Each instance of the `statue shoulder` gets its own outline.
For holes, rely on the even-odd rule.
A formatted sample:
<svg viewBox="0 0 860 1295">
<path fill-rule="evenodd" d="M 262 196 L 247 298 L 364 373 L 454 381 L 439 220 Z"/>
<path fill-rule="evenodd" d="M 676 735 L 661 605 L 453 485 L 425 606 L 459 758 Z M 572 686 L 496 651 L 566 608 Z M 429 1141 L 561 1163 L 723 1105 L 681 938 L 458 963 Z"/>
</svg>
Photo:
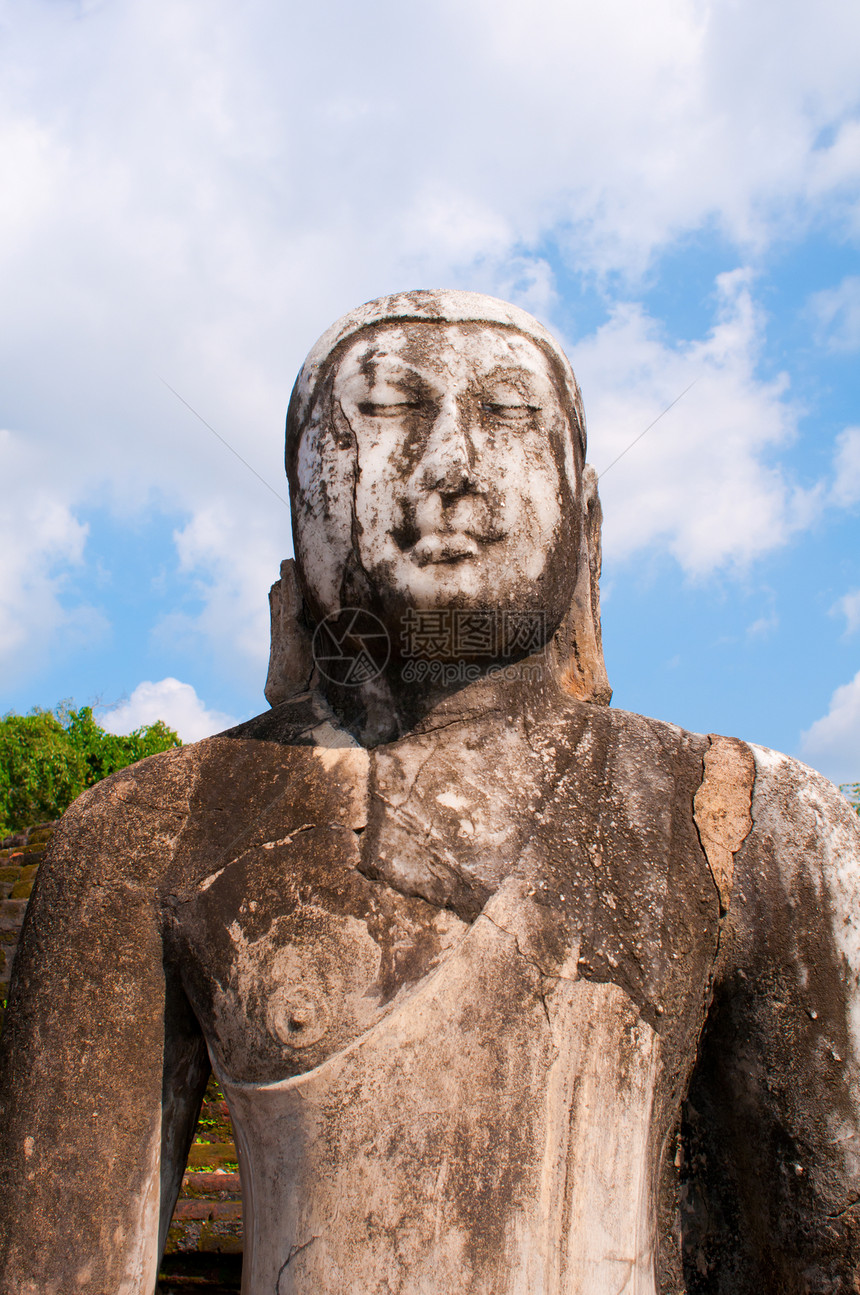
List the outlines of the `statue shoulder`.
<svg viewBox="0 0 860 1295">
<path fill-rule="evenodd" d="M 823 861 L 836 867 L 838 860 L 851 857 L 860 882 L 860 818 L 836 786 L 814 769 L 797 759 L 756 744 L 749 744 L 755 764 L 755 782 L 753 800 L 753 817 L 757 834 L 779 845 L 782 853 L 817 852 Z"/>
<path fill-rule="evenodd" d="M 620 748 L 643 751 L 662 749 L 668 754 L 685 752 L 693 760 L 701 759 L 702 778 L 694 799 L 694 814 L 699 832 L 725 834 L 731 823 L 732 851 L 739 849 L 749 831 L 749 845 L 781 862 L 781 870 L 802 856 L 828 869 L 850 856 L 860 891 L 860 819 L 838 788 L 819 772 L 795 758 L 760 745 L 719 734 L 698 734 L 668 723 L 626 712 L 606 710 L 602 722 Z"/>
<path fill-rule="evenodd" d="M 250 740 L 271 743 L 286 747 L 358 748 L 360 744 L 339 725 L 335 716 L 323 697 L 318 692 L 310 691 L 292 698 L 218 735 L 233 740 Z"/>
<path fill-rule="evenodd" d="M 613 707 L 586 703 L 569 703 L 569 714 L 571 737 L 579 730 L 588 735 L 588 739 L 605 743 L 608 748 L 620 751 L 641 751 L 644 759 L 648 758 L 648 752 L 653 752 L 655 758 L 672 758 L 681 753 L 688 753 L 695 759 L 704 754 L 709 744 L 710 736 L 687 730 L 676 724 Z"/>
<path fill-rule="evenodd" d="M 93 882 L 101 876 L 159 884 L 182 884 L 235 844 L 265 831 L 281 835 L 310 821 L 350 821 L 364 813 L 368 776 L 368 754 L 362 747 L 286 743 L 283 716 L 275 734 L 266 731 L 269 715 L 196 743 L 151 756 L 106 778 L 79 797 L 64 815 L 56 833 L 51 865 L 86 869 Z"/>
<path fill-rule="evenodd" d="M 161 866 L 170 855 L 170 843 L 180 835 L 187 818 L 202 766 L 207 765 L 209 740 L 149 756 L 108 776 L 82 793 L 63 814 L 54 835 L 42 869 L 46 874 L 64 877 L 69 882 L 76 878 L 95 884 L 146 879 L 155 882 Z"/>
</svg>

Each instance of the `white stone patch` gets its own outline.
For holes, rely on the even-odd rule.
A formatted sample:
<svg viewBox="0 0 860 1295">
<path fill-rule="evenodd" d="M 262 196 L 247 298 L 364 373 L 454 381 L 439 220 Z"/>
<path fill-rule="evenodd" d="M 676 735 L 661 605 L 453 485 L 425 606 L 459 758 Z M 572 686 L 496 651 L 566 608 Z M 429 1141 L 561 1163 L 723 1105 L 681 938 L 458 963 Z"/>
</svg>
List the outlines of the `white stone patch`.
<svg viewBox="0 0 860 1295">
<path fill-rule="evenodd" d="M 352 748 L 358 748 L 360 745 L 352 735 L 342 729 L 334 727 L 330 721 L 326 720 L 311 731 L 310 735 L 319 748 L 333 750 Z"/>
<path fill-rule="evenodd" d="M 326 612 L 337 610 L 343 570 L 352 547 L 352 488 L 355 469 L 354 454 L 350 448 L 342 449 L 332 438 L 327 416 L 322 420 L 318 410 L 300 443 L 297 464 L 299 490 L 296 506 L 296 553 L 308 582 Z"/>
<path fill-rule="evenodd" d="M 659 1039 L 619 986 L 560 980 L 547 1001 L 559 1055 L 550 1077 L 541 1212 L 547 1230 L 543 1250 L 548 1259 L 545 1286 L 522 1285 L 523 1292 L 541 1289 L 561 1295 L 583 1292 L 589 1295 L 655 1295 L 655 1232 L 650 1139 L 654 1097 L 659 1069 Z"/>
<path fill-rule="evenodd" d="M 469 799 L 452 791 L 445 791 L 436 796 L 437 803 L 457 811 L 461 811 L 469 807 Z"/>
<path fill-rule="evenodd" d="M 761 746 L 752 746 L 756 761 L 757 771 L 752 813 L 757 829 L 773 837 L 776 857 L 785 886 L 790 892 L 799 871 L 812 884 L 831 915 L 834 944 L 845 960 L 849 1023 L 855 1064 L 860 1065 L 860 820 L 835 786 L 803 763 Z"/>
<path fill-rule="evenodd" d="M 226 865 L 207 877 L 199 883 L 198 889 L 202 892 L 207 891 L 218 879 L 224 872 L 228 865 Z"/>
<path fill-rule="evenodd" d="M 347 746 L 318 746 L 312 748 L 314 758 L 322 764 L 326 772 L 334 770 L 342 770 L 359 779 L 366 779 L 369 769 L 369 753 L 357 744 Z"/>
<path fill-rule="evenodd" d="M 351 746 L 319 746 L 311 748 L 314 760 L 321 763 L 327 775 L 335 775 L 345 794 L 340 797 L 339 817 L 343 824 L 353 830 L 360 830 L 367 825 L 367 810 L 370 757 L 368 751 L 357 745 Z"/>
</svg>

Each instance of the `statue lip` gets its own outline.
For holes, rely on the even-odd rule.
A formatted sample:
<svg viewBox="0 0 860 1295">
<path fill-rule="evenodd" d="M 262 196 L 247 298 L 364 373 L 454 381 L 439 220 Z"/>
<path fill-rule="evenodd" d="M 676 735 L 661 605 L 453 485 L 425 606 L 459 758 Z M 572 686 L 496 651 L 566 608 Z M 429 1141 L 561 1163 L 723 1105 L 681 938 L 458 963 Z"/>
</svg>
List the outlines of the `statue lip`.
<svg viewBox="0 0 860 1295">
<path fill-rule="evenodd" d="M 412 547 L 411 556 L 418 566 L 453 564 L 470 561 L 480 556 L 482 548 L 490 544 L 499 542 L 505 538 L 505 534 L 495 531 L 490 534 L 467 532 L 445 533 L 432 533 L 424 536 Z"/>
</svg>

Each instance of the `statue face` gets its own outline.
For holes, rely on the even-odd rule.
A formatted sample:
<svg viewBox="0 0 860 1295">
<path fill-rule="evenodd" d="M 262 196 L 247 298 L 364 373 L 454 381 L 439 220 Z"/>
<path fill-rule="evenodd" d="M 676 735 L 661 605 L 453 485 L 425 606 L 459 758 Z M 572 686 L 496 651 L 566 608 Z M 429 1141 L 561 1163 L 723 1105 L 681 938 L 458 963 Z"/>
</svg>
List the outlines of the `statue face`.
<svg viewBox="0 0 860 1295">
<path fill-rule="evenodd" d="M 395 612 L 408 607 L 512 607 L 526 609 L 567 610 L 575 576 L 575 557 L 568 536 L 577 488 L 566 418 L 547 359 L 532 340 L 512 330 L 490 325 L 446 325 L 417 321 L 383 328 L 358 338 L 340 359 L 332 390 L 332 417 L 346 424 L 355 455 L 352 541 L 359 563 L 383 609 Z"/>
</svg>

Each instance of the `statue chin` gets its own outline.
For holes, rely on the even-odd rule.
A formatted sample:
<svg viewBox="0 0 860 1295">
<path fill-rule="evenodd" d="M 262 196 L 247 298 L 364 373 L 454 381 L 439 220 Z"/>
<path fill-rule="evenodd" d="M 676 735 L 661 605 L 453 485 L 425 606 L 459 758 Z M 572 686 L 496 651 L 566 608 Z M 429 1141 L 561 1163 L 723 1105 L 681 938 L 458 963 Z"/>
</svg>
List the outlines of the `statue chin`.
<svg viewBox="0 0 860 1295">
<path fill-rule="evenodd" d="M 383 605 L 392 604 L 398 607 L 491 607 L 508 610 L 544 610 L 551 617 L 554 611 L 559 621 L 567 610 L 572 595 L 575 571 L 563 563 L 545 562 L 532 577 L 485 552 L 474 557 L 426 562 L 420 566 L 412 560 L 364 568 L 375 596 Z"/>
</svg>

